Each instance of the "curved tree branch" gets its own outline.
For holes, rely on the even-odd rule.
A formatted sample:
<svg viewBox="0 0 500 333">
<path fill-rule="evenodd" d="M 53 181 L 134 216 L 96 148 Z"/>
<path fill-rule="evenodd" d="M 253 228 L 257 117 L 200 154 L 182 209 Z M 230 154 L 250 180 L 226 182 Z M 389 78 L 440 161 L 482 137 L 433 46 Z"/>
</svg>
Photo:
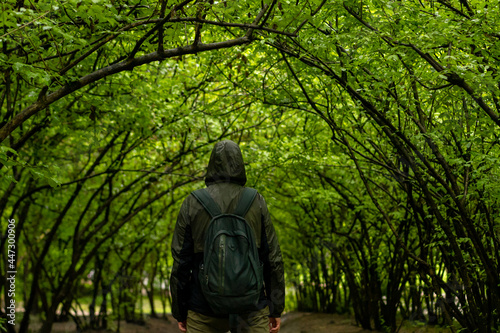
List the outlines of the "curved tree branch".
<svg viewBox="0 0 500 333">
<path fill-rule="evenodd" d="M 206 44 L 190 45 L 160 52 L 156 51 L 133 59 L 127 60 L 108 66 L 82 77 L 78 80 L 64 86 L 52 93 L 46 96 L 42 96 L 38 101 L 26 108 L 14 117 L 5 125 L 0 130 L 0 142 L 3 142 L 15 129 L 32 116 L 36 114 L 58 100 L 90 84 L 100 80 L 108 76 L 127 70 L 132 70 L 136 67 L 156 61 L 160 61 L 169 58 L 189 54 L 193 54 L 213 50 L 221 49 L 246 44 L 252 41 L 251 37 L 245 36 L 226 41 Z"/>
</svg>

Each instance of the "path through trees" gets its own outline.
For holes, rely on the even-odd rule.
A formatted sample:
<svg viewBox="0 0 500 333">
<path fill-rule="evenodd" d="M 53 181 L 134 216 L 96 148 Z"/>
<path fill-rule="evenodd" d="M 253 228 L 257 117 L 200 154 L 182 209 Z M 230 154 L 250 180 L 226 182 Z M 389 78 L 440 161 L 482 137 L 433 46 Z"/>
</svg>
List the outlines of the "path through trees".
<svg viewBox="0 0 500 333">
<path fill-rule="evenodd" d="M 249 184 L 266 196 L 285 254 L 289 309 L 333 313 L 352 312 L 362 328 L 395 331 L 400 317 L 472 332 L 494 332 L 500 330 L 500 101 L 500 22 L 500 8 L 487 1 L 463 0 L 439 1 L 193 1 L 99 1 L 18 1 L 1 3 L 0 168 L 1 257 L 2 307 L 14 300 L 26 310 L 16 329 L 27 333 L 30 315 L 44 317 L 42 332 L 50 332 L 53 323 L 70 318 L 90 306 L 92 314 L 80 328 L 104 328 L 117 318 L 139 323 L 146 303 L 159 317 L 169 309 L 168 279 L 171 263 L 169 245 L 179 205 L 189 192 L 200 187 L 212 144 L 226 137 L 239 142 L 248 163 Z M 8 219 L 15 219 L 15 253 L 8 257 Z M 9 296 L 8 264 L 17 269 L 15 298 Z"/>
</svg>

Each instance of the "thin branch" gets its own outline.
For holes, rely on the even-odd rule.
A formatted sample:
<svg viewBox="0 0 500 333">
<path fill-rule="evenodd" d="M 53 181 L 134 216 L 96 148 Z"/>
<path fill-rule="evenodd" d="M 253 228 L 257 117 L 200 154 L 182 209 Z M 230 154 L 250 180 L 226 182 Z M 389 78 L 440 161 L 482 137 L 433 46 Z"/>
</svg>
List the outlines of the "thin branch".
<svg viewBox="0 0 500 333">
<path fill-rule="evenodd" d="M 162 27 L 174 15 L 177 10 L 182 10 L 183 7 L 189 3 L 193 1 L 194 0 L 185 0 L 179 4 L 174 6 L 170 11 L 168 15 L 167 14 L 165 18 L 159 20 L 156 25 L 137 41 L 133 49 L 128 56 L 128 59 L 133 59 L 137 53 L 140 49 L 142 45 L 151 35 Z M 150 20 L 152 19 L 148 18 L 148 22 L 152 21 Z"/>
<path fill-rule="evenodd" d="M 164 31 L 161 26 L 158 32 L 158 51 L 161 53 L 165 52 L 164 51 Z M 165 16 L 166 6 L 168 1 L 167 0 L 163 0 L 162 3 L 160 10 L 160 19 L 163 19 Z"/>
<path fill-rule="evenodd" d="M 436 1 L 438 2 L 444 6 L 450 9 L 457 14 L 468 19 L 471 19 L 471 17 L 466 14 L 458 9 L 452 6 L 448 1 L 438 0 Z"/>
<path fill-rule="evenodd" d="M 271 13 L 272 13 L 273 9 L 277 2 L 277 0 L 273 0 L 271 4 L 270 4 L 268 9 L 266 15 L 260 24 L 261 28 L 266 23 L 269 18 Z"/>
<path fill-rule="evenodd" d="M 323 0 L 317 8 L 311 13 L 311 17 L 317 14 L 324 5 L 326 2 L 326 0 Z M 295 29 L 294 34 L 297 34 L 302 28 L 309 20 L 310 19 L 305 19 L 304 21 L 300 23 L 298 27 Z"/>
<path fill-rule="evenodd" d="M 260 21 L 269 7 L 269 5 L 267 4 L 265 4 L 257 15 L 255 19 L 252 24 L 257 26 L 257 28 L 259 28 L 261 27 L 257 25 Z M 256 29 L 254 28 L 250 28 L 247 30 L 247 34 L 246 32 L 245 37 L 250 39 L 252 37 L 253 31 Z"/>
<path fill-rule="evenodd" d="M 45 16 L 51 12 L 52 11 L 48 11 L 43 14 L 29 22 L 11 31 L 1 36 L 0 35 L 0 39 L 9 35 L 30 25 L 37 21 L 39 19 Z"/>
</svg>

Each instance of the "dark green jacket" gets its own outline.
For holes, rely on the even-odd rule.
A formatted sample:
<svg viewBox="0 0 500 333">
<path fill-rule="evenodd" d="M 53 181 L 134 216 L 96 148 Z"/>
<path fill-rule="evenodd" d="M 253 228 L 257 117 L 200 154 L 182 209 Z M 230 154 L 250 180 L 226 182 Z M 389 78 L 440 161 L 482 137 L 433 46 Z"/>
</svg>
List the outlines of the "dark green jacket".
<svg viewBox="0 0 500 333">
<path fill-rule="evenodd" d="M 179 321 L 185 321 L 188 309 L 210 316 L 214 316 L 201 291 L 198 279 L 199 267 L 203 260 L 204 238 L 210 219 L 209 215 L 193 195 L 189 195 L 182 204 L 177 221 L 172 242 L 172 254 L 174 261 L 170 282 L 170 287 L 172 298 L 172 315 Z M 285 293 L 283 263 L 278 241 L 264 198 L 258 194 L 245 217 L 255 232 L 260 259 L 264 264 L 264 284 L 260 301 L 256 310 L 269 305 L 271 316 L 279 317 L 283 311 Z M 239 200 L 246 178 L 242 155 L 237 144 L 227 140 L 216 144 L 212 152 L 205 181 L 208 191 L 223 212 L 233 212 Z"/>
</svg>

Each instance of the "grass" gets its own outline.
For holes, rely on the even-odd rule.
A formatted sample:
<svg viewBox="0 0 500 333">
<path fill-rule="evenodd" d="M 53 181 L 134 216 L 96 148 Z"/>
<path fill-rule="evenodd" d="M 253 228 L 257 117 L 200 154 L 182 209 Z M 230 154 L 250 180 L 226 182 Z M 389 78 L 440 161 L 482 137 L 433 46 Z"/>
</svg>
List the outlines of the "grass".
<svg viewBox="0 0 500 333">
<path fill-rule="evenodd" d="M 407 321 L 405 320 L 402 325 L 399 331 L 399 333 L 447 333 L 452 332 L 450 328 L 449 327 L 434 325 L 428 325 L 424 323 L 416 321 Z"/>
</svg>

